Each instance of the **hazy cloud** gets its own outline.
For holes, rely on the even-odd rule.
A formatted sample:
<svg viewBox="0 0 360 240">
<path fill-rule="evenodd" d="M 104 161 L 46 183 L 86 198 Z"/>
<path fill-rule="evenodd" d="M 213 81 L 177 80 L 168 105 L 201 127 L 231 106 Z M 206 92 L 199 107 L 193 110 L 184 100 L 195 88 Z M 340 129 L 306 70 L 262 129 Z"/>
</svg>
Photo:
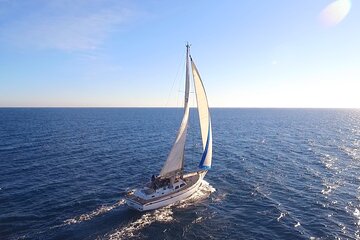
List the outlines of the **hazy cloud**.
<svg viewBox="0 0 360 240">
<path fill-rule="evenodd" d="M 58 0 L 56 1 L 31 1 L 31 3 L 26 1 L 20 2 L 0 2 L 4 10 L 4 4 L 7 10 L 2 12 L 0 16 L 0 38 L 4 41 L 23 47 L 50 48 L 71 51 L 95 49 L 101 45 L 111 32 L 118 30 L 124 22 L 133 16 L 133 12 L 120 1 L 99 1 L 95 0 L 89 1 L 78 1 Z"/>
</svg>

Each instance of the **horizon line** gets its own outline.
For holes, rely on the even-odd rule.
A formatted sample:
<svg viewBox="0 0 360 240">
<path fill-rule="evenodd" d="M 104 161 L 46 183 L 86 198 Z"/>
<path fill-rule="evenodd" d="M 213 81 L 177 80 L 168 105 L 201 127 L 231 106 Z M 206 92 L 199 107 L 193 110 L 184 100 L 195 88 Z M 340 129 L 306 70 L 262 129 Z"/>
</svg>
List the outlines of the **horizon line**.
<svg viewBox="0 0 360 240">
<path fill-rule="evenodd" d="M 121 109 L 121 108 L 125 109 L 134 108 L 145 109 L 143 108 L 153 109 L 157 109 L 161 108 L 168 109 L 181 109 L 184 107 L 172 106 L 168 107 L 160 106 L 0 106 L 0 109 L 26 109 L 47 108 L 70 108 L 68 109 L 75 108 L 105 108 L 103 109 L 110 108 L 117 108 Z M 221 107 L 217 106 L 215 107 L 208 107 L 211 109 L 356 109 L 360 110 L 360 107 L 225 107 L 227 106 Z M 189 107 L 192 108 L 198 108 L 196 107 Z"/>
</svg>

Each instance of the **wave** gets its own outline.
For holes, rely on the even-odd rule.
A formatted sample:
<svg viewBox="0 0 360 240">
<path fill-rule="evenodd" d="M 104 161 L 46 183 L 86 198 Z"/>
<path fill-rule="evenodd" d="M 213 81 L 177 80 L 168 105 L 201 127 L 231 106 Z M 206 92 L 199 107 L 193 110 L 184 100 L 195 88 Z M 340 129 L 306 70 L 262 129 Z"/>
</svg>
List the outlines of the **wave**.
<svg viewBox="0 0 360 240">
<path fill-rule="evenodd" d="M 347 155 L 353 160 L 356 161 L 360 161 L 360 155 L 358 145 L 359 144 L 358 141 L 354 141 L 354 147 L 345 146 L 341 146 L 340 149 L 342 151 Z"/>
<path fill-rule="evenodd" d="M 322 155 L 321 158 L 321 162 L 325 167 L 326 169 L 333 170 L 338 170 L 338 167 L 334 166 L 335 164 L 336 162 L 337 164 L 338 158 L 335 157 L 328 154 L 320 154 Z"/>
<path fill-rule="evenodd" d="M 334 182 L 330 182 L 326 180 L 324 180 L 323 183 L 323 185 L 325 188 L 321 190 L 321 193 L 324 195 L 329 195 L 332 191 L 336 189 L 341 185 L 341 181 L 339 180 L 338 180 Z"/>
<path fill-rule="evenodd" d="M 97 216 L 101 215 L 112 210 L 113 209 L 122 205 L 125 204 L 125 199 L 122 199 L 112 205 L 103 205 L 89 213 L 83 214 L 82 214 L 79 216 L 69 219 L 65 220 L 64 223 L 69 225 L 72 224 L 76 224 L 81 222 L 88 221 L 92 219 Z"/>
<path fill-rule="evenodd" d="M 163 208 L 156 210 L 153 212 L 142 215 L 141 218 L 136 220 L 117 230 L 109 235 L 108 236 L 108 240 L 113 240 L 128 239 L 128 238 L 136 236 L 140 230 L 150 225 L 155 222 L 169 222 L 173 221 L 173 213 L 171 207 L 171 205 L 170 205 Z"/>
</svg>

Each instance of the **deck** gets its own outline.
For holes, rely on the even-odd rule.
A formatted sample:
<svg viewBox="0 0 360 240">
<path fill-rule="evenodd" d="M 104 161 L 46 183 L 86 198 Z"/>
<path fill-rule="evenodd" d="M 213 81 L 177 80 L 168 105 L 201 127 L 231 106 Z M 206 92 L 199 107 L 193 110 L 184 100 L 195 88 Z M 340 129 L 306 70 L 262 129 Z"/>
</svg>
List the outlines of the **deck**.
<svg viewBox="0 0 360 240">
<path fill-rule="evenodd" d="M 183 180 L 187 183 L 186 184 L 184 187 L 180 188 L 175 191 L 169 193 L 165 195 L 163 195 L 149 199 L 144 199 L 134 195 L 135 194 L 129 195 L 128 194 L 127 199 L 131 200 L 138 203 L 142 205 L 148 204 L 152 202 L 156 202 L 156 201 L 170 196 L 175 194 L 179 192 L 182 192 L 187 189 L 194 185 L 198 180 L 200 176 L 199 174 L 195 173 L 191 173 L 184 175 L 184 176 Z"/>
</svg>

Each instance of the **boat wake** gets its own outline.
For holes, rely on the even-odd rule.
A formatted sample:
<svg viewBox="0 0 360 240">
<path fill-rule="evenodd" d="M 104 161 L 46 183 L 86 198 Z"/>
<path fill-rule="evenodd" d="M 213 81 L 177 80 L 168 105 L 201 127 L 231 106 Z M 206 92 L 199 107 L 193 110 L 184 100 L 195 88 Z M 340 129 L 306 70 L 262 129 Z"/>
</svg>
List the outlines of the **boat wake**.
<svg viewBox="0 0 360 240">
<path fill-rule="evenodd" d="M 122 199 L 112 205 L 103 205 L 89 213 L 83 214 L 82 214 L 79 216 L 69 219 L 65 220 L 64 223 L 68 225 L 72 224 L 76 224 L 81 222 L 88 221 L 94 218 L 95 217 L 103 214 L 110 211 L 115 208 L 125 204 L 125 199 Z"/>
<path fill-rule="evenodd" d="M 112 233 L 105 236 L 106 239 L 113 240 L 127 239 L 133 237 L 137 236 L 141 230 L 149 226 L 153 223 L 158 222 L 166 223 L 174 220 L 172 208 L 185 208 L 191 205 L 196 202 L 200 201 L 208 197 L 212 193 L 217 190 L 206 181 L 202 179 L 202 183 L 197 192 L 188 198 L 183 200 L 176 204 L 169 205 L 160 209 L 147 213 L 141 216 L 141 218 L 129 223 L 125 226 L 123 226 Z"/>
<path fill-rule="evenodd" d="M 140 230 L 150 225 L 155 222 L 169 222 L 173 221 L 173 213 L 171 207 L 171 205 L 170 205 L 163 208 L 156 210 L 153 212 L 144 214 L 138 219 L 117 230 L 113 233 L 107 236 L 109 240 L 113 240 L 128 239 L 128 238 L 136 236 Z"/>
</svg>

